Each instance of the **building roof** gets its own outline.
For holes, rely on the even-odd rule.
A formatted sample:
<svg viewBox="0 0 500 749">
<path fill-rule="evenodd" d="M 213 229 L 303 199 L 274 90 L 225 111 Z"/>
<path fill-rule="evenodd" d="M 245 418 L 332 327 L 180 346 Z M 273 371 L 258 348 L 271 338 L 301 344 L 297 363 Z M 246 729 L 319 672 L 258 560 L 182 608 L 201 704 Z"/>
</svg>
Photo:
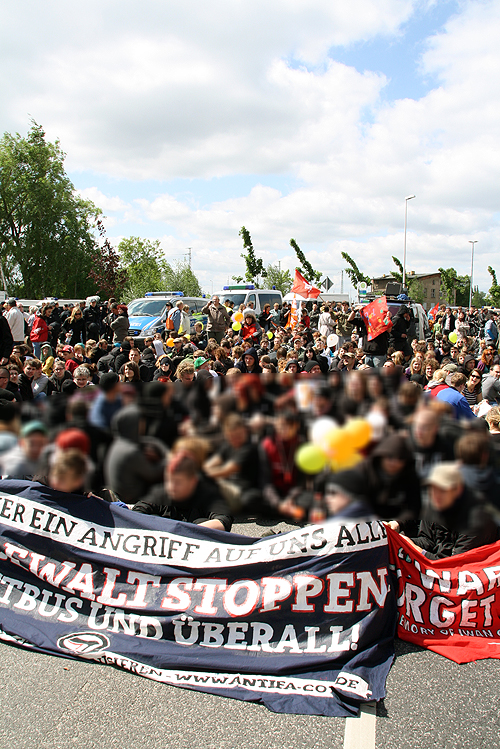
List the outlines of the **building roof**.
<svg viewBox="0 0 500 749">
<path fill-rule="evenodd" d="M 413 271 L 408 271 L 406 274 L 406 278 L 430 278 L 434 276 L 440 276 L 439 271 L 435 272 L 425 273 L 417 273 Z M 384 274 L 381 276 L 375 276 L 371 279 L 374 281 L 396 282 L 396 278 L 390 274 Z"/>
</svg>

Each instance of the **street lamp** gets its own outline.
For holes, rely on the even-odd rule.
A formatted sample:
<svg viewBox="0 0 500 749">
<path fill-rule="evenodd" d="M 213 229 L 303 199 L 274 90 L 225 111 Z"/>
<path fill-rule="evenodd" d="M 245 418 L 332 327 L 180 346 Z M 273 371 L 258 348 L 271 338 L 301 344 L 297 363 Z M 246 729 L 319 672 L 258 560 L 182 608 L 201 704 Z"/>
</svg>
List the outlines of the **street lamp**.
<svg viewBox="0 0 500 749">
<path fill-rule="evenodd" d="M 404 238 L 404 246 L 403 265 L 403 269 L 402 284 L 404 289 L 406 282 L 406 247 L 407 225 L 407 209 L 408 201 L 416 197 L 415 195 L 405 197 L 405 215 Z"/>
<path fill-rule="evenodd" d="M 471 263 L 470 284 L 469 305 L 469 309 L 471 308 L 472 304 L 473 279 L 473 270 L 474 252 L 474 248 L 475 242 L 476 244 L 478 240 L 469 240 L 469 243 L 471 243 Z"/>
</svg>

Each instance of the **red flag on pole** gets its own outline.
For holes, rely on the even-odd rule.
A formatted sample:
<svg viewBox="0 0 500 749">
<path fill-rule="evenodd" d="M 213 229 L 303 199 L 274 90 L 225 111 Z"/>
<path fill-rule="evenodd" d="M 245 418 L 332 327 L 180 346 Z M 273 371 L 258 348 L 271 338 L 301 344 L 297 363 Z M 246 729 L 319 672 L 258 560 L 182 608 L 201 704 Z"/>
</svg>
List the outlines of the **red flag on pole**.
<svg viewBox="0 0 500 749">
<path fill-rule="evenodd" d="M 439 308 L 439 302 L 429 311 L 428 316 L 433 321 L 434 321 Z"/>
<path fill-rule="evenodd" d="M 295 272 L 295 277 L 293 285 L 291 289 L 291 293 L 297 294 L 308 299 L 316 299 L 322 291 L 320 289 L 314 286 L 306 280 L 302 274 L 296 269 Z"/>
<path fill-rule="evenodd" d="M 361 309 L 360 313 L 366 325 L 367 331 L 367 337 L 370 342 L 372 340 L 382 333 L 390 330 L 393 325 L 390 316 L 386 297 L 382 296 Z"/>
</svg>

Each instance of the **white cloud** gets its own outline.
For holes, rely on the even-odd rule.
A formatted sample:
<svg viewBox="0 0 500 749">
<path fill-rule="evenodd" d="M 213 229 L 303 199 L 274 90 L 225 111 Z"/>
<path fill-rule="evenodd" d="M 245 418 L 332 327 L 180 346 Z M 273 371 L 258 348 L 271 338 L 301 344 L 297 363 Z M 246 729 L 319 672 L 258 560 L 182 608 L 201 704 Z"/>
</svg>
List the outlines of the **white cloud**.
<svg viewBox="0 0 500 749">
<path fill-rule="evenodd" d="M 266 262 L 296 263 L 287 243 L 293 235 L 320 268 L 341 269 L 340 251 L 347 251 L 372 273 L 390 272 L 393 254 L 401 256 L 405 195 L 417 194 L 409 206 L 408 247 L 411 267 L 422 271 L 455 264 L 460 273 L 469 272 L 470 238 L 476 238 L 477 278 L 485 289 L 490 285 L 485 265 L 494 263 L 500 236 L 498 220 L 500 169 L 498 100 L 500 92 L 500 7 L 497 2 L 464 1 L 442 30 L 427 39 L 419 73 L 434 84 L 428 94 L 417 100 L 408 98 L 384 103 L 380 95 L 387 78 L 360 65 L 362 72 L 326 57 L 330 48 L 382 36 L 392 39 L 410 19 L 418 0 L 353 0 L 348 4 L 324 0 L 216 1 L 196 7 L 180 2 L 135 4 L 126 0 L 71 6 L 59 0 L 46 4 L 30 1 L 8 8 L 0 39 L 4 62 L 0 88 L 4 105 L 4 129 L 24 129 L 28 112 L 44 125 L 50 138 L 60 137 L 70 168 L 137 180 L 136 198 L 107 197 L 99 185 L 83 192 L 113 217 L 109 224 L 118 233 L 120 222 L 166 227 L 162 245 L 173 256 L 180 246 L 191 246 L 203 277 L 227 277 L 229 260 L 241 269 L 239 227 L 246 225 Z M 141 180 L 260 174 L 260 181 L 242 197 L 197 205 L 197 199 L 172 192 L 147 199 L 141 191 Z M 289 192 L 265 185 L 265 174 L 287 175 L 295 185 Z"/>
</svg>

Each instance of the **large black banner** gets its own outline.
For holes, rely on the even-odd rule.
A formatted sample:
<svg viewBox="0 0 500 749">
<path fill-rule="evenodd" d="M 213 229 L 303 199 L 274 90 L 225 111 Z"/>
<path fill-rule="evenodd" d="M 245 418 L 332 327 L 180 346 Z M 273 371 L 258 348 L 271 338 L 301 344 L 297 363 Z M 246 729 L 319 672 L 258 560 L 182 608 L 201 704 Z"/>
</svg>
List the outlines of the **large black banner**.
<svg viewBox="0 0 500 749">
<path fill-rule="evenodd" d="M 0 486 L 0 639 L 53 654 L 90 659 L 117 666 L 165 683 L 260 703 L 275 711 L 336 716 L 356 715 L 361 701 L 380 700 L 385 694 L 385 680 L 392 661 L 396 616 L 395 599 L 389 575 L 388 550 L 385 527 L 375 519 L 334 520 L 261 540 L 143 515 L 92 498 L 63 494 L 33 482 L 1 481 Z"/>
</svg>

